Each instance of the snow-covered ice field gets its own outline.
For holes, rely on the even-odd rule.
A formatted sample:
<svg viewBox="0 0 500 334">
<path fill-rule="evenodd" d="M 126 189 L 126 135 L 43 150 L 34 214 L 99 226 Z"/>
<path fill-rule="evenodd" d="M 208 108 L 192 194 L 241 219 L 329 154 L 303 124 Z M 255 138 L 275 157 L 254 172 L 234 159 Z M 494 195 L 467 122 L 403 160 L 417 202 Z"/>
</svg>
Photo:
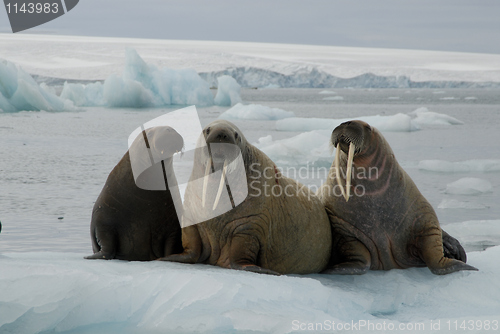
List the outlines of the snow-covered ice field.
<svg viewBox="0 0 500 334">
<path fill-rule="evenodd" d="M 234 271 L 209 266 L 151 262 L 87 261 L 82 257 L 91 254 L 89 225 L 92 207 L 109 173 L 126 151 L 128 135 L 139 125 L 182 106 L 135 109 L 130 108 L 80 107 L 68 111 L 0 112 L 0 218 L 3 228 L 0 234 L 0 333 L 276 333 L 307 332 L 311 323 L 320 332 L 329 332 L 333 321 L 347 332 L 374 332 L 367 326 L 388 326 L 400 332 L 410 332 L 419 325 L 424 333 L 459 332 L 497 332 L 500 325 L 500 254 L 500 89 L 307 89 L 241 89 L 242 105 L 222 107 L 215 105 L 197 108 L 203 127 L 224 113 L 244 132 L 248 140 L 262 149 L 289 175 L 314 188 L 320 185 L 333 159 L 327 142 L 333 127 L 343 119 L 364 118 L 377 123 L 393 148 L 397 158 L 435 209 L 444 229 L 459 239 L 468 252 L 468 262 L 478 268 L 480 272 L 461 272 L 441 277 L 432 275 L 427 268 L 373 272 L 360 276 L 295 275 L 275 277 Z M 125 63 L 125 47 L 133 47 L 146 62 L 176 69 L 190 67 L 199 72 L 221 71 L 226 66 L 250 66 L 289 74 L 306 66 L 314 66 L 333 75 L 348 77 L 370 72 L 380 75 L 406 75 L 415 80 L 500 81 L 500 56 L 419 51 L 336 48 L 306 46 L 290 52 L 290 46 L 240 43 L 184 42 L 0 34 L 0 57 L 20 66 L 28 73 L 46 77 L 81 80 L 103 80 L 114 74 L 121 74 Z"/>
</svg>

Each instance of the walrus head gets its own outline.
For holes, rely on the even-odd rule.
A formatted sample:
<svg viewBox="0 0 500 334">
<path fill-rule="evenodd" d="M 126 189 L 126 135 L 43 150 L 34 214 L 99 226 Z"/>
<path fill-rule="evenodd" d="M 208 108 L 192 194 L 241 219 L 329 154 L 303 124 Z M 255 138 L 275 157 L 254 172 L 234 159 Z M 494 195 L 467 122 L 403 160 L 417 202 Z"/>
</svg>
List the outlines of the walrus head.
<svg viewBox="0 0 500 334">
<path fill-rule="evenodd" d="M 206 126 L 203 130 L 203 135 L 208 148 L 202 151 L 201 158 L 201 162 L 204 168 L 204 182 L 202 192 L 202 206 L 205 207 L 208 178 L 210 171 L 222 170 L 222 172 L 216 197 L 213 207 L 214 209 L 217 207 L 224 185 L 224 180 L 227 174 L 236 168 L 237 157 L 245 151 L 246 144 L 246 140 L 239 129 L 233 124 L 225 120 L 217 120 Z"/>
<path fill-rule="evenodd" d="M 145 190 L 165 190 L 166 184 L 165 176 L 162 170 L 164 163 L 171 164 L 173 155 L 183 151 L 184 141 L 181 135 L 175 130 L 168 126 L 156 126 L 139 132 L 130 147 L 128 152 L 133 176 L 135 182 L 138 187 Z"/>
<path fill-rule="evenodd" d="M 147 139 L 147 144 L 154 153 L 156 158 L 160 160 L 164 160 L 170 158 L 176 153 L 182 152 L 184 146 L 184 142 L 182 136 L 175 130 L 169 126 L 159 126 L 151 128 L 145 130 L 145 134 Z"/>
<path fill-rule="evenodd" d="M 340 186 L 342 194 L 347 201 L 349 200 L 352 168 L 354 157 L 364 151 L 365 148 L 369 143 L 372 133 L 372 129 L 369 124 L 359 120 L 353 120 L 341 124 L 334 129 L 331 136 L 331 143 L 336 149 L 334 164 L 336 173 L 336 177 Z M 346 180 L 346 188 L 345 192 L 341 184 L 340 171 L 340 152 L 341 150 L 348 155 L 347 161 Z"/>
</svg>

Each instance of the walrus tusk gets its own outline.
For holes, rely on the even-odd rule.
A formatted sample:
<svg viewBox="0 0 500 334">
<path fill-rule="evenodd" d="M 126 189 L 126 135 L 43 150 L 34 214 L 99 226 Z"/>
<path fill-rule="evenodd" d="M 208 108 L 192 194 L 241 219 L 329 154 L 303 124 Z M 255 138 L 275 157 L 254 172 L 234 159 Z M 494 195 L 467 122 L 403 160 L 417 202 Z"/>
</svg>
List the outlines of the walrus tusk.
<svg viewBox="0 0 500 334">
<path fill-rule="evenodd" d="M 211 166 L 211 158 L 209 158 L 206 167 L 204 177 L 202 195 L 202 207 L 205 207 L 206 199 L 206 191 L 208 183 L 209 173 Z"/>
<path fill-rule="evenodd" d="M 334 161 L 335 167 L 336 177 L 338 184 L 340 187 L 342 195 L 346 198 L 346 195 L 341 181 L 340 174 L 340 148 L 339 144 L 337 144 L 335 157 Z"/>
<path fill-rule="evenodd" d="M 220 182 L 218 190 L 214 204 L 212 210 L 215 210 L 218 204 L 224 187 L 224 183 L 227 166 L 227 161 L 224 161 L 224 165 L 223 168 Z"/>
<path fill-rule="evenodd" d="M 354 153 L 355 149 L 355 145 L 351 142 L 349 148 L 348 158 L 347 163 L 346 182 L 346 202 L 348 201 L 350 196 L 351 180 L 352 168 Z"/>
</svg>

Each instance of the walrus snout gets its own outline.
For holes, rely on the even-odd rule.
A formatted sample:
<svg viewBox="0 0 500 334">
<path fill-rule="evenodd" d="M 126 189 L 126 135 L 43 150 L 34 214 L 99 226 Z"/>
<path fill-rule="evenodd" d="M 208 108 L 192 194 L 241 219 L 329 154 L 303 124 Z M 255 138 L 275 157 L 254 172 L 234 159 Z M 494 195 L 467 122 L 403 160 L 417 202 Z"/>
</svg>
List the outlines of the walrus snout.
<svg viewBox="0 0 500 334">
<path fill-rule="evenodd" d="M 342 194 L 347 201 L 349 200 L 351 187 L 351 175 L 354 156 L 360 152 L 363 147 L 364 138 L 366 137 L 367 132 L 371 132 L 371 127 L 365 122 L 356 120 L 345 122 L 336 127 L 332 133 L 331 140 L 331 144 L 336 148 L 336 152 L 334 160 L 334 166 L 336 174 L 336 178 Z M 346 179 L 346 189 L 344 190 L 340 173 L 340 151 L 342 151 L 348 155 L 347 159 L 345 181 Z"/>
<path fill-rule="evenodd" d="M 230 163 L 237 157 L 240 151 L 239 146 L 241 140 L 241 136 L 238 131 L 234 126 L 229 126 L 229 124 L 218 122 L 217 121 L 212 123 L 204 129 L 205 140 L 209 148 L 208 152 L 214 164 L 215 169 L 221 169 L 224 163 Z"/>
<path fill-rule="evenodd" d="M 368 134 L 371 130 L 370 125 L 362 121 L 357 120 L 353 120 L 341 124 L 334 129 L 331 136 L 331 142 L 334 147 L 339 146 L 342 151 L 347 154 L 351 143 L 354 144 L 355 148 L 354 154 L 356 154 L 360 152 L 363 145 L 364 139 Z"/>
</svg>

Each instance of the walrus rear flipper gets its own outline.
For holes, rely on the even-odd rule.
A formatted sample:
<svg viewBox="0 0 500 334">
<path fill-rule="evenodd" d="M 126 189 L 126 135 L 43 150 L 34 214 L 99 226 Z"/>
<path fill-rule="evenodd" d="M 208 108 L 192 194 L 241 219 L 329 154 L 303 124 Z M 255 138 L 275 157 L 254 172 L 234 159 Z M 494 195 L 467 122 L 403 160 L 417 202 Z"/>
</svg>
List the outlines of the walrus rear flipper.
<svg viewBox="0 0 500 334">
<path fill-rule="evenodd" d="M 248 271 L 261 274 L 266 274 L 271 275 L 280 276 L 281 274 L 275 271 L 269 269 L 263 268 L 259 266 L 251 264 L 245 265 L 231 264 L 231 269 L 239 270 Z"/>
<path fill-rule="evenodd" d="M 464 249 L 458 240 L 451 236 L 446 232 L 442 229 L 442 240 L 443 244 L 444 256 L 448 258 L 459 260 L 465 263 L 467 262 L 467 258 L 466 253 Z"/>
<path fill-rule="evenodd" d="M 441 235 L 434 234 L 423 237 L 419 245 L 421 257 L 433 274 L 439 275 L 443 275 L 458 271 L 467 270 L 478 271 L 478 269 L 463 262 L 452 258 L 448 258 L 444 256 L 443 247 L 441 240 Z"/>
</svg>

